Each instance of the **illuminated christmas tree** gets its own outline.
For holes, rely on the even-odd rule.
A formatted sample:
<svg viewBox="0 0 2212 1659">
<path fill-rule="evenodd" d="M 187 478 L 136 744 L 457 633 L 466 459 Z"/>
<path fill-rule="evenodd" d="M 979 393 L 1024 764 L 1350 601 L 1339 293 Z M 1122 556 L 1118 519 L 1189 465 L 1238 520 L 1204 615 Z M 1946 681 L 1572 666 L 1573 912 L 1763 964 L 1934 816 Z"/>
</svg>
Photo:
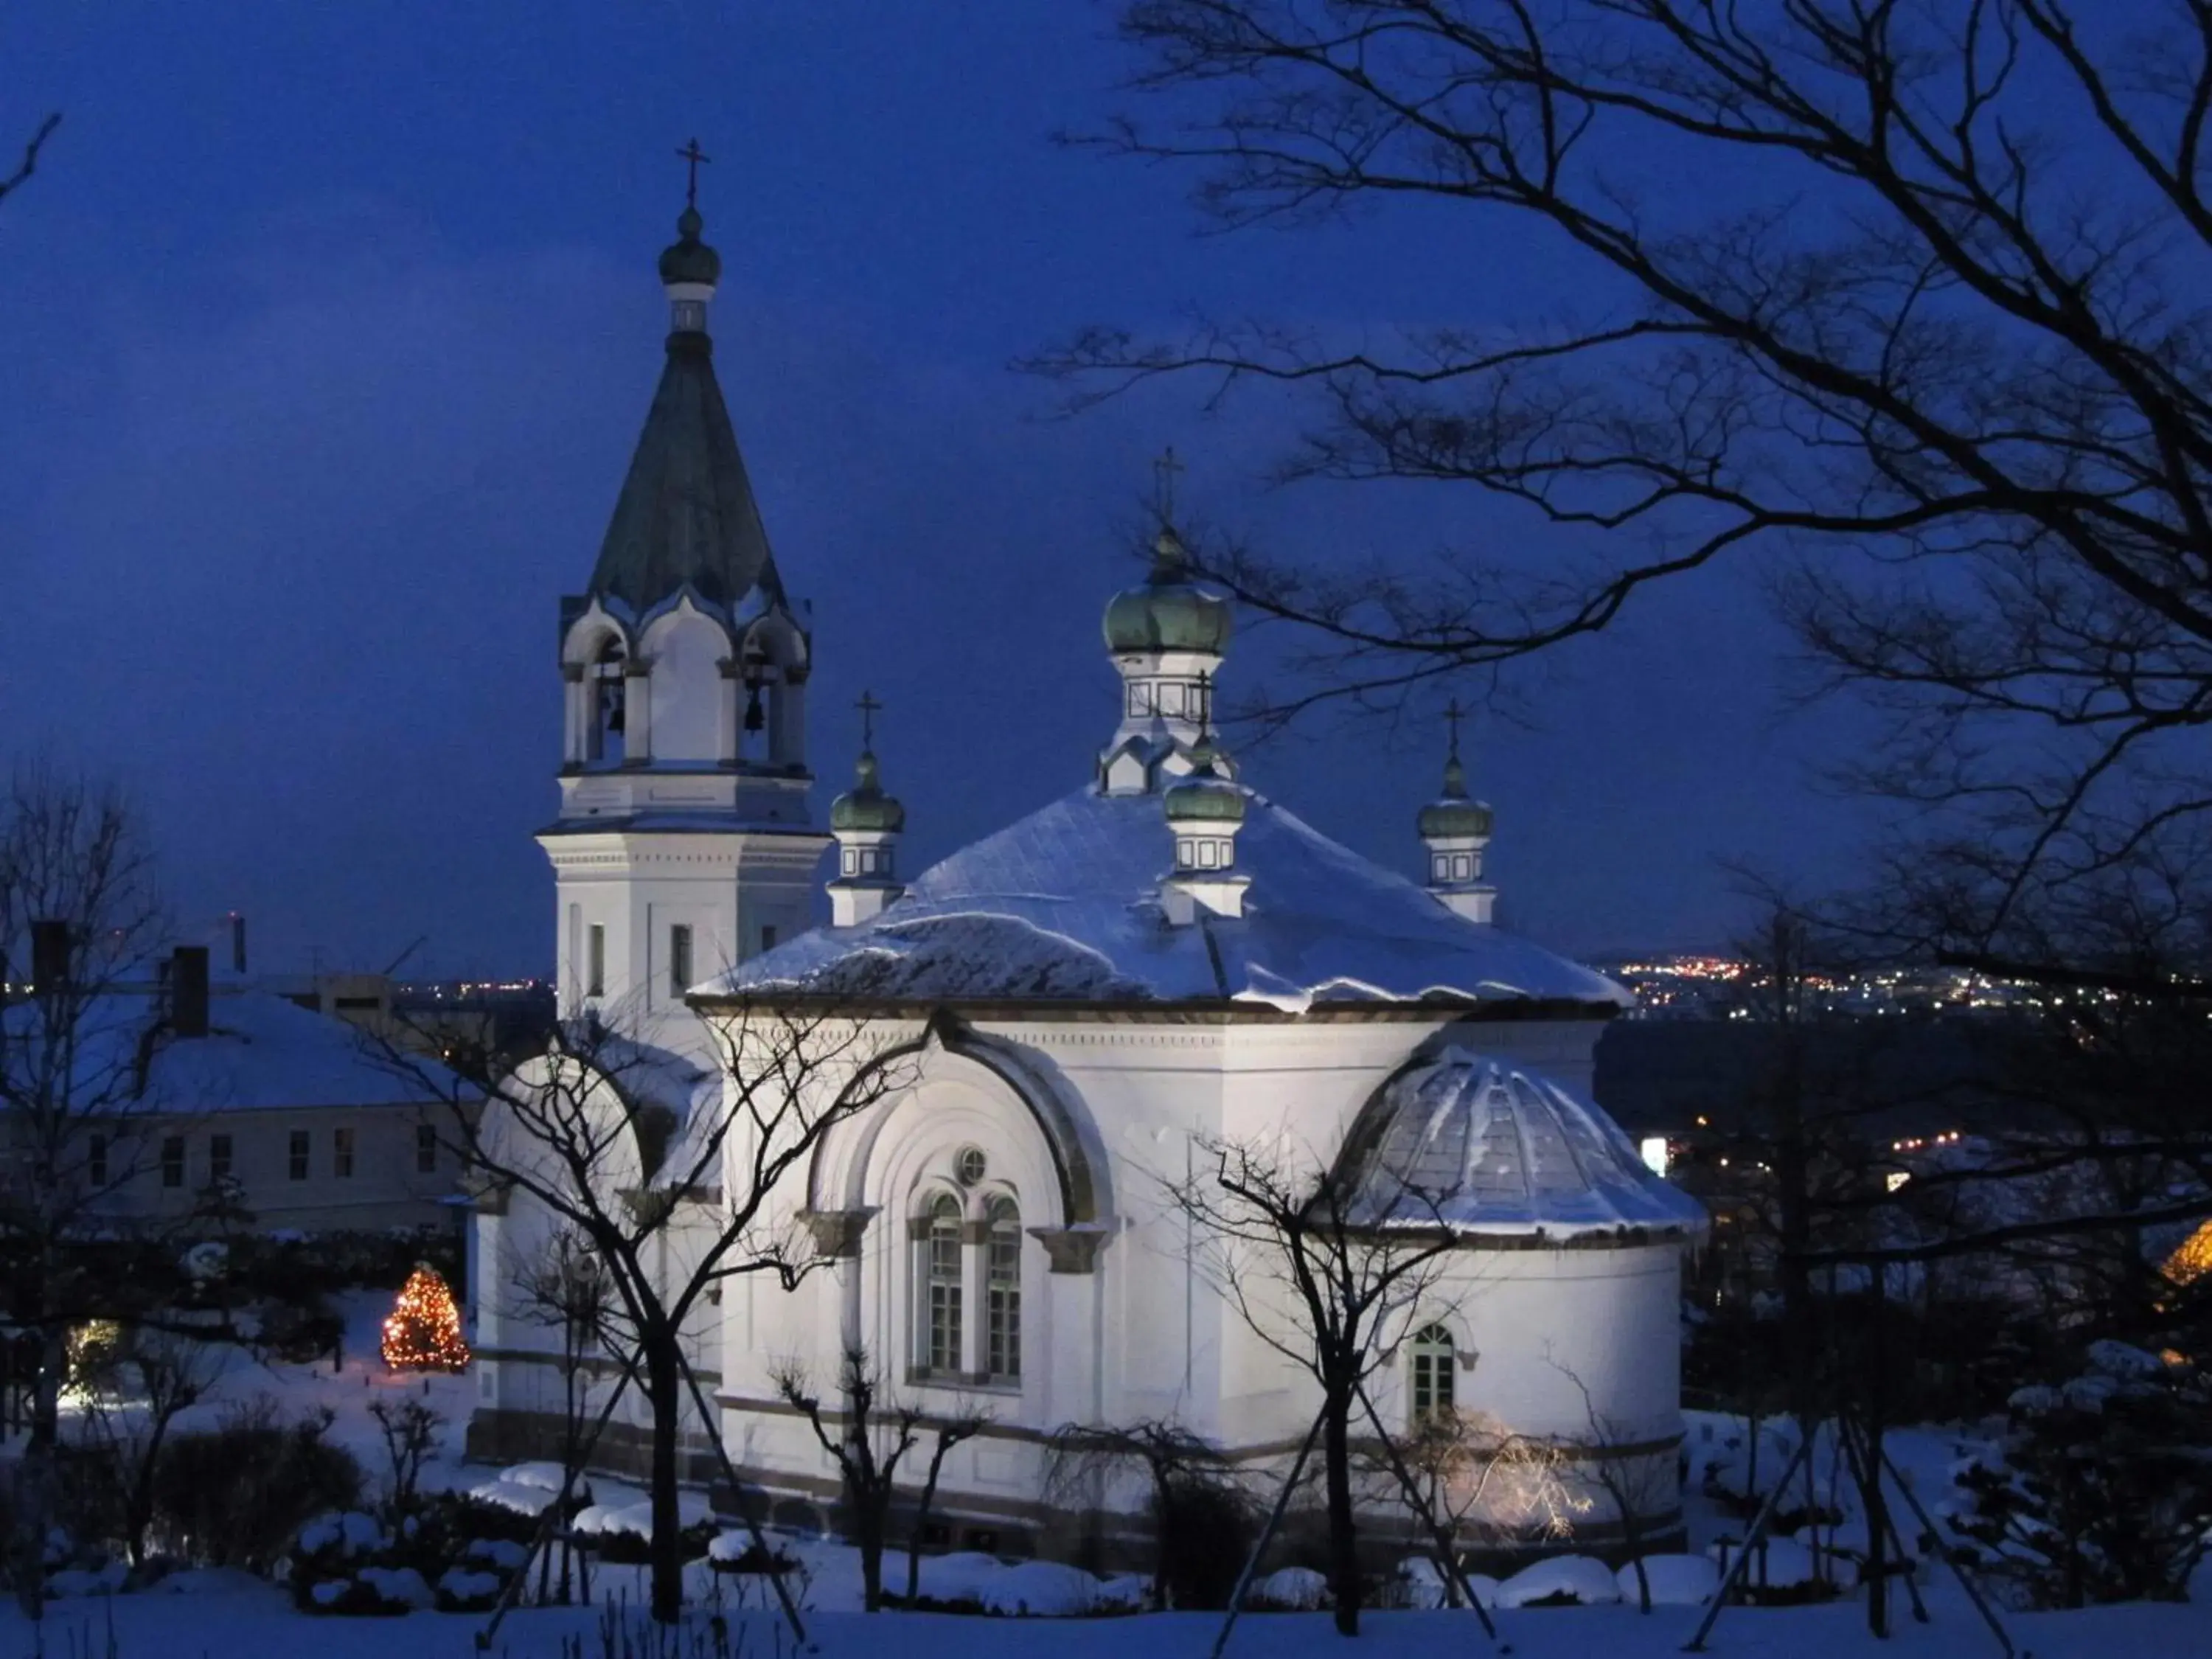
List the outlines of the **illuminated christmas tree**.
<svg viewBox="0 0 2212 1659">
<path fill-rule="evenodd" d="M 428 1265 L 419 1264 L 397 1297 L 392 1312 L 382 1323 L 381 1354 L 386 1366 L 395 1369 L 462 1370 L 472 1358 L 462 1334 L 459 1311 L 451 1291 L 441 1275 Z"/>
</svg>

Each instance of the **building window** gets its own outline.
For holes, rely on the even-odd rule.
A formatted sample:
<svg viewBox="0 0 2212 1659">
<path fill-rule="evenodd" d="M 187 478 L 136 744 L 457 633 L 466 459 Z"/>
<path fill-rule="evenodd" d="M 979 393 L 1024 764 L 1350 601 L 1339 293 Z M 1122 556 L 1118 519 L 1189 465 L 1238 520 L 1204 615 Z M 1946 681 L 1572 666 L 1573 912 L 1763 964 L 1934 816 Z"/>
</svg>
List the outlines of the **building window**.
<svg viewBox="0 0 2212 1659">
<path fill-rule="evenodd" d="M 355 1136 L 352 1128 L 341 1127 L 333 1130 L 333 1175 L 339 1178 L 349 1178 L 355 1174 Z"/>
<path fill-rule="evenodd" d="M 963 1266 L 961 1205 L 951 1194 L 941 1194 L 933 1200 L 917 1232 L 917 1275 L 922 1313 L 917 1342 L 917 1359 L 921 1368 L 932 1373 L 952 1375 L 961 1370 Z"/>
<path fill-rule="evenodd" d="M 226 1133 L 210 1135 L 209 1170 L 210 1184 L 220 1183 L 230 1178 L 233 1170 L 234 1146 L 233 1137 Z"/>
<path fill-rule="evenodd" d="M 88 1171 L 90 1183 L 96 1188 L 103 1188 L 109 1182 L 109 1142 L 106 1133 L 94 1133 L 89 1136 L 88 1163 Z"/>
<path fill-rule="evenodd" d="M 596 997 L 605 995 L 605 931 L 603 925 L 592 924 L 587 931 L 587 969 L 585 995 Z"/>
<path fill-rule="evenodd" d="M 669 929 L 669 995 L 680 1000 L 693 981 L 692 927 L 686 924 L 674 924 Z"/>
<path fill-rule="evenodd" d="M 178 1188 L 185 1185 L 185 1142 L 183 1136 L 173 1135 L 163 1138 L 161 1154 L 161 1183 L 165 1188 Z"/>
<path fill-rule="evenodd" d="M 773 949 L 778 942 L 779 930 L 775 925 L 765 925 L 761 929 L 761 950 L 764 951 Z"/>
<path fill-rule="evenodd" d="M 1411 1344 L 1411 1417 L 1413 1426 L 1448 1418 L 1454 1411 L 1455 1368 L 1454 1340 L 1449 1330 L 1439 1325 L 1430 1325 L 1415 1333 Z"/>
<path fill-rule="evenodd" d="M 1021 1235 L 1018 1207 L 1010 1197 L 994 1198 L 988 1208 L 986 1283 L 987 1296 L 985 1372 L 993 1381 L 1015 1381 L 1021 1376 Z"/>
<path fill-rule="evenodd" d="M 289 1141 L 289 1178 L 293 1181 L 305 1181 L 309 1177 L 311 1149 L 311 1132 L 305 1130 L 290 1131 Z"/>
<path fill-rule="evenodd" d="M 416 1168 L 419 1174 L 434 1174 L 437 1170 L 438 1146 L 435 1126 L 425 1123 L 416 1127 Z"/>
</svg>

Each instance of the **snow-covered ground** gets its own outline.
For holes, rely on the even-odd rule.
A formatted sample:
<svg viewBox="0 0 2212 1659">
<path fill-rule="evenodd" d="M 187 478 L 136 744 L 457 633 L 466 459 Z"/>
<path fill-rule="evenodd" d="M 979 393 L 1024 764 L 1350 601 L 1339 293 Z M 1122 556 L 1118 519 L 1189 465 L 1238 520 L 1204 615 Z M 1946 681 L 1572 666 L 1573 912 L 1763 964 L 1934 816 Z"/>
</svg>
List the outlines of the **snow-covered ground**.
<svg viewBox="0 0 2212 1659">
<path fill-rule="evenodd" d="M 60 1604 L 49 1617 L 46 1653 L 104 1655 L 112 1628 L 116 1659 L 469 1659 L 483 1617 L 417 1613 L 398 1619 L 307 1619 L 272 1587 L 208 1584 L 191 1594 L 158 1594 Z M 896 1613 L 819 1613 L 808 1624 L 819 1653 L 861 1659 L 1026 1659 L 1048 1650 L 1054 1659 L 1202 1659 L 1219 1629 L 1219 1615 L 1170 1613 L 1076 1621 Z M 1963 1603 L 1939 1595 L 1929 1626 L 1903 1620 L 1894 1639 L 1878 1645 L 1864 1634 L 1863 1609 L 1850 1604 L 1779 1610 L 1732 1608 L 1723 1614 L 1708 1648 L 1723 1659 L 1822 1659 L 1881 1654 L 1903 1659 L 1997 1659 L 1999 1648 Z M 1368 1614 L 1358 1646 L 1347 1650 L 1323 1613 L 1247 1614 L 1231 1641 L 1230 1659 L 1316 1659 L 1352 1651 L 1382 1659 L 1432 1659 L 1442 1652 L 1480 1657 L 1495 1650 L 1468 1611 Z M 2203 1607 L 2136 1605 L 2069 1613 L 2014 1616 L 2008 1623 L 2015 1643 L 2039 1659 L 2182 1659 L 2212 1654 L 2212 1618 Z M 1696 1626 L 1697 1609 L 1667 1607 L 1648 1615 L 1615 1607 L 1503 1611 L 1496 1614 L 1502 1642 L 1522 1659 L 1671 1659 Z M 517 1659 L 556 1659 L 573 1639 L 586 1659 L 601 1653 L 597 1610 L 548 1608 L 513 1614 L 489 1650 Z M 750 1611 L 726 1614 L 748 1659 L 793 1652 L 774 1616 Z M 27 1656 L 34 1651 L 30 1629 L 10 1610 L 0 1613 L 0 1654 Z M 705 1632 L 699 1643 L 666 1650 L 671 1659 L 715 1654 Z"/>
<path fill-rule="evenodd" d="M 1101 1580 L 1053 1563 L 1001 1564 L 981 1555 L 952 1555 L 925 1560 L 921 1589 L 933 1599 L 976 1601 L 1006 1617 L 861 1612 L 857 1553 L 831 1540 L 777 1536 L 775 1545 L 799 1562 L 790 1579 L 820 1653 L 982 1659 L 1052 1650 L 1053 1659 L 1182 1659 L 1206 1654 L 1220 1625 L 1218 1614 L 1128 1614 L 1144 1589 L 1136 1579 Z M 313 1617 L 297 1611 L 286 1591 L 235 1572 L 190 1571 L 135 1595 L 66 1596 L 52 1604 L 44 1632 L 34 1632 L 12 1606 L 0 1607 L 0 1659 L 39 1653 L 133 1659 L 391 1659 L 472 1656 L 487 1616 L 418 1611 L 398 1618 Z M 1654 1613 L 1636 1612 L 1632 1574 L 1612 1575 L 1594 1562 L 1556 1564 L 1524 1581 L 1477 1582 L 1508 1649 L 1527 1659 L 1659 1659 L 1677 1652 L 1696 1626 L 1715 1568 L 1704 1558 L 1717 1539 L 1741 1536 L 1742 1524 L 1699 1493 L 1709 1470 L 1735 1490 L 1768 1488 L 1789 1457 L 1786 1426 L 1763 1425 L 1753 1475 L 1750 1428 L 1737 1418 L 1692 1413 L 1688 1419 L 1690 1557 L 1653 1563 Z M 345 1364 L 267 1367 L 237 1355 L 187 1425 L 213 1425 L 226 1407 L 270 1394 L 288 1416 L 323 1405 L 335 1413 L 332 1437 L 353 1449 L 374 1482 L 384 1463 L 372 1402 L 411 1394 L 447 1416 L 445 1443 L 423 1474 L 425 1488 L 513 1486 L 525 1508 L 538 1471 L 470 1468 L 459 1460 L 472 1387 L 467 1376 L 393 1377 L 377 1359 L 376 1329 L 391 1298 L 377 1292 L 349 1298 Z M 1916 1625 L 1900 1590 L 1891 1643 L 1875 1644 L 1856 1599 L 1802 1608 L 1728 1608 L 1708 1645 L 1714 1654 L 1792 1659 L 1894 1654 L 1910 1659 L 1998 1659 L 2001 1650 L 1954 1581 L 1924 1563 L 1919 1576 L 1931 1621 Z M 2039 1659 L 2212 1655 L 2212 1573 L 2200 1573 L 2198 1604 L 2108 1607 L 2071 1614 L 2002 1614 L 2015 1645 Z M 687 1571 L 695 1627 L 674 1643 L 618 1649 L 637 1659 L 726 1659 L 707 1620 L 723 1618 L 748 1659 L 777 1659 L 792 1650 L 762 1577 L 717 1574 L 702 1560 Z M 633 1617 L 644 1595 L 644 1569 L 600 1564 L 592 1568 L 593 1608 L 521 1608 L 508 1617 L 489 1651 L 519 1659 L 597 1658 L 610 1602 Z M 1430 1659 L 1443 1647 L 1479 1656 L 1493 1649 L 1468 1611 L 1369 1613 L 1360 1652 Z M 1343 1651 L 1326 1613 L 1248 1613 L 1229 1650 L 1255 1659 L 1306 1659 Z M 1889 1450 L 1906 1483 L 1932 1509 L 1942 1503 L 1950 1469 L 1975 1446 L 1970 1436 L 1919 1429 L 1893 1435 Z M 623 1530 L 642 1494 L 600 1480 L 592 1492 L 604 1531 Z M 1516 1606 L 1546 1593 L 1542 1572 L 1608 1604 L 1555 1608 Z M 904 1588 L 905 1557 L 886 1560 L 886 1586 Z M 1090 1607 L 1091 1618 L 1021 1617 Z M 1802 1551 L 1778 1549 L 1781 1576 Z M 1830 1462 L 1816 1456 L 1815 1476 L 1826 1486 Z M 1287 1583 L 1273 1600 L 1297 1603 Z"/>
</svg>

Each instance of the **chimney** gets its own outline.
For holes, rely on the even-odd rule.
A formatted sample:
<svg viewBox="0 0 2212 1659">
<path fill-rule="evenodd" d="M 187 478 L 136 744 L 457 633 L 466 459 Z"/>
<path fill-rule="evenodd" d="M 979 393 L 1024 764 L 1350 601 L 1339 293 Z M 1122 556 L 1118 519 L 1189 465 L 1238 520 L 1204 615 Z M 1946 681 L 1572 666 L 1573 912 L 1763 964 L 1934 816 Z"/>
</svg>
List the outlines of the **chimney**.
<svg viewBox="0 0 2212 1659">
<path fill-rule="evenodd" d="M 57 993 L 66 987 L 70 978 L 70 927 L 65 921 L 46 920 L 32 922 L 32 983 L 33 994 L 43 995 Z"/>
<path fill-rule="evenodd" d="M 205 945 L 182 945 L 174 949 L 169 976 L 170 1023 L 173 1035 L 180 1038 L 204 1038 L 209 1031 L 209 952 Z"/>
<path fill-rule="evenodd" d="M 246 922 L 243 914 L 234 912 L 230 914 L 231 931 L 232 967 L 234 974 L 241 977 L 245 975 L 247 969 Z"/>
</svg>

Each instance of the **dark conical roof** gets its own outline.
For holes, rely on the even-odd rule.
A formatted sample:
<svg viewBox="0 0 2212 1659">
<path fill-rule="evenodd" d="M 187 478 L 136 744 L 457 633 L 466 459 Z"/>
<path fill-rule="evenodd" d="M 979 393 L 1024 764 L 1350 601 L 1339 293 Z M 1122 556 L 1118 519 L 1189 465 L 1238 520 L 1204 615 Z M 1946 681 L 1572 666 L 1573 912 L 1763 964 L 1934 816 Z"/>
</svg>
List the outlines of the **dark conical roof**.
<svg viewBox="0 0 2212 1659">
<path fill-rule="evenodd" d="M 592 594 L 617 598 L 641 612 L 689 584 L 710 603 L 733 605 L 757 586 L 771 599 L 781 599 L 781 586 L 763 526 L 724 400 L 712 369 L 709 340 L 703 332 L 672 334 L 666 362 L 590 581 Z"/>
</svg>

